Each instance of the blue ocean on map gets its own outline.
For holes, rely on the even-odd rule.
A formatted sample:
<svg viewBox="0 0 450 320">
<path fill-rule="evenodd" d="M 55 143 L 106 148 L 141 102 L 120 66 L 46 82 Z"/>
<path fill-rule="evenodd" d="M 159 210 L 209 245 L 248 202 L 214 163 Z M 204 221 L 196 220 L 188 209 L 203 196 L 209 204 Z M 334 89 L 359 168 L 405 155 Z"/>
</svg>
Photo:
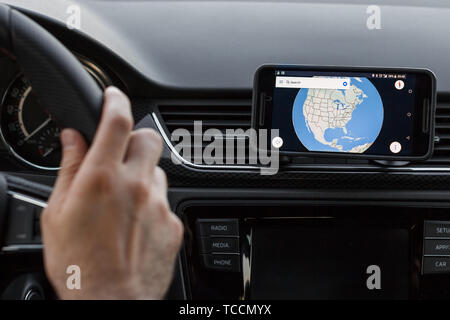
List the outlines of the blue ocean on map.
<svg viewBox="0 0 450 320">
<path fill-rule="evenodd" d="M 294 101 L 292 113 L 293 123 L 297 136 L 303 145 L 310 151 L 339 152 L 348 152 L 355 147 L 369 143 L 373 143 L 378 136 L 383 122 L 384 112 L 381 98 L 375 86 L 366 78 L 351 78 L 350 85 L 354 85 L 364 92 L 358 98 L 363 101 L 356 106 L 352 114 L 351 119 L 347 122 L 346 127 L 347 133 L 345 133 L 343 128 L 329 128 L 325 130 L 324 136 L 325 140 L 330 142 L 337 138 L 337 145 L 342 146 L 342 150 L 322 143 L 315 139 L 314 134 L 310 130 L 303 114 L 303 107 L 308 94 L 308 89 L 300 89 Z M 339 108 L 343 106 L 337 100 L 336 107 Z"/>
</svg>

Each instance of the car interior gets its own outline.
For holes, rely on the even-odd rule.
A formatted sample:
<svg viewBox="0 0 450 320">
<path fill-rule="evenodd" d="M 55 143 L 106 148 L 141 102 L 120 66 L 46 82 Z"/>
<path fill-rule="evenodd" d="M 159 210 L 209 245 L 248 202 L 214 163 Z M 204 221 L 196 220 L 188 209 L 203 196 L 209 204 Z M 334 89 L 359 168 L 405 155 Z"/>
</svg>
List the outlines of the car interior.
<svg viewBox="0 0 450 320">
<path fill-rule="evenodd" d="M 75 127 L 91 142 L 100 116 L 103 88 L 114 85 L 130 98 L 136 128 L 151 128 L 161 135 L 164 149 L 159 165 L 167 174 L 169 185 L 168 197 L 172 211 L 178 215 L 184 224 L 184 241 L 177 260 L 173 281 L 166 296 L 168 300 L 359 299 L 450 299 L 450 38 L 450 3 L 438 0 L 419 1 L 383 0 L 370 2 L 354 0 L 287 1 L 97 0 L 9 0 L 0 5 L 0 275 L 0 298 L 19 300 L 58 299 L 44 272 L 40 219 L 57 176 L 61 158 L 60 132 L 63 127 Z M 425 70 L 430 77 L 430 98 L 418 120 L 428 143 L 425 156 L 401 158 L 414 133 L 399 144 L 385 144 L 386 151 L 399 157 L 322 155 L 316 152 L 280 152 L 277 172 L 263 173 L 264 163 L 253 162 L 251 142 L 245 132 L 261 123 L 260 108 L 272 107 L 272 99 L 257 92 L 255 75 L 262 66 L 275 66 L 276 77 L 300 65 L 309 70 L 361 72 L 375 84 L 390 80 L 389 90 L 408 95 L 408 75 L 416 69 Z M 200 136 L 209 129 L 223 140 L 242 139 L 243 145 L 232 145 L 233 153 L 211 154 L 216 162 L 204 157 L 212 140 Z M 187 148 L 174 138 L 179 130 L 194 138 Z M 317 134 L 307 117 L 305 132 Z M 226 133 L 231 129 L 243 133 L 230 139 Z M 356 151 L 362 154 L 372 145 L 371 141 Z M 382 94 L 386 120 L 390 109 Z M 414 95 L 427 86 L 418 84 L 414 89 Z M 349 75 L 352 87 L 359 76 Z M 368 128 L 378 120 L 371 114 Z M 286 149 L 291 141 L 283 136 Z"/>
</svg>

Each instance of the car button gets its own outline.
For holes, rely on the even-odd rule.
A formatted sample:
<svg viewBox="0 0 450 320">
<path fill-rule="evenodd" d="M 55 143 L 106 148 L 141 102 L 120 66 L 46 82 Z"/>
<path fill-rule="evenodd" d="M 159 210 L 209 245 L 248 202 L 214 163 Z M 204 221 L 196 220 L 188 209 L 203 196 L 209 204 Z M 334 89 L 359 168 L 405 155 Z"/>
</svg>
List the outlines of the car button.
<svg viewBox="0 0 450 320">
<path fill-rule="evenodd" d="M 201 251 L 203 253 L 239 253 L 238 244 L 238 238 L 230 237 L 209 237 L 200 239 Z"/>
<path fill-rule="evenodd" d="M 424 254 L 427 255 L 433 255 L 437 256 L 442 255 L 449 255 L 450 257 L 450 239 L 448 240 L 425 240 L 424 250 Z"/>
<path fill-rule="evenodd" d="M 425 234 L 424 232 L 425 237 L 439 237 L 450 238 L 450 222 L 448 221 L 425 221 L 424 227 L 425 231 Z"/>
<path fill-rule="evenodd" d="M 238 272 L 240 271 L 240 255 L 236 255 L 232 254 L 228 255 L 208 254 L 203 255 L 203 261 L 206 268 L 211 269 L 223 271 Z"/>
<path fill-rule="evenodd" d="M 200 236 L 239 236 L 238 225 L 238 219 L 198 219 L 197 222 L 197 231 Z"/>
<path fill-rule="evenodd" d="M 425 274 L 437 274 L 450 273 L 450 258 L 446 257 L 424 257 L 423 272 Z"/>
</svg>

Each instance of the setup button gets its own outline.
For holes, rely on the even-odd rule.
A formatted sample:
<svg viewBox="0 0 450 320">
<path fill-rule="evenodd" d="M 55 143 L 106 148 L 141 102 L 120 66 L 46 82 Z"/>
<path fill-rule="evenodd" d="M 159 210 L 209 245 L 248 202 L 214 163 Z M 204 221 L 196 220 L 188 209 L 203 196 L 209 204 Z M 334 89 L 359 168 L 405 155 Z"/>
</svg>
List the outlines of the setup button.
<svg viewBox="0 0 450 320">
<path fill-rule="evenodd" d="M 437 237 L 450 238 L 450 222 L 448 221 L 425 221 L 424 226 L 425 231 L 424 234 L 425 237 Z"/>
</svg>

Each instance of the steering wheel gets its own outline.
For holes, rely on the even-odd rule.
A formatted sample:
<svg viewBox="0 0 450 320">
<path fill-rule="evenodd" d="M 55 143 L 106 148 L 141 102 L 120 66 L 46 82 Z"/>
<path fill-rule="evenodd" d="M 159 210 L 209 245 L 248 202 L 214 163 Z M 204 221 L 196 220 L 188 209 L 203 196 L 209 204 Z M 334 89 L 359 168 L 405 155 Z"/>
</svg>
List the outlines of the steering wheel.
<svg viewBox="0 0 450 320">
<path fill-rule="evenodd" d="M 68 127 L 75 128 L 81 132 L 89 143 L 93 139 L 100 116 L 103 99 L 103 92 L 97 84 L 71 52 L 60 43 L 56 38 L 35 22 L 20 12 L 5 5 L 0 5 L 0 48 L 15 59 L 30 82 L 36 95 L 42 104 L 62 127 Z"/>
<path fill-rule="evenodd" d="M 33 91 L 40 102 L 52 115 L 52 119 L 62 128 L 71 127 L 82 133 L 88 143 L 92 142 L 101 114 L 103 99 L 103 94 L 102 90 L 71 52 L 66 48 L 53 36 L 38 24 L 17 10 L 7 5 L 0 4 L 0 49 L 16 61 L 32 85 Z M 14 177 L 0 174 L 0 250 L 21 250 L 32 245 L 33 240 L 29 234 L 32 230 L 32 223 L 38 219 L 37 215 L 46 204 L 45 200 L 51 192 L 52 188 Z"/>
</svg>

